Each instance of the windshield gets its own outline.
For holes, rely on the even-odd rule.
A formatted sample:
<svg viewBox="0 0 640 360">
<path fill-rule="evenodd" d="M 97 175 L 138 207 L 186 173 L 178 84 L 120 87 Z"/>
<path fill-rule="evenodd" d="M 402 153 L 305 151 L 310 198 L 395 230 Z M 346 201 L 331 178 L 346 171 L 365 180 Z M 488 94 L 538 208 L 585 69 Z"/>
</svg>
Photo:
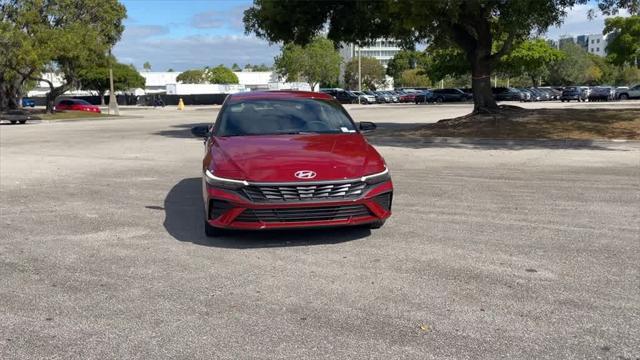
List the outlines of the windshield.
<svg viewBox="0 0 640 360">
<path fill-rule="evenodd" d="M 314 99 L 280 99 L 258 100 L 248 99 L 228 104 L 222 114 L 216 125 L 215 136 L 230 136 L 295 134 L 316 133 L 355 133 L 356 129 L 354 124 L 342 107 L 337 102 Z"/>
<path fill-rule="evenodd" d="M 73 100 L 74 105 L 75 104 L 82 105 L 91 105 L 90 103 L 84 100 Z"/>
</svg>

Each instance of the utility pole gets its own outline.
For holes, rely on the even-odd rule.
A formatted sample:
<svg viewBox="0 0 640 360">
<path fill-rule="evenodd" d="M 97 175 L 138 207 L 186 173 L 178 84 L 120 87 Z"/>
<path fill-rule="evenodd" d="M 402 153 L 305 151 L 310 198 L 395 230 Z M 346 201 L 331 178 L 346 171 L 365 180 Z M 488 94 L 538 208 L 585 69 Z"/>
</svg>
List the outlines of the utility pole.
<svg viewBox="0 0 640 360">
<path fill-rule="evenodd" d="M 361 75 L 361 48 L 358 44 L 358 91 L 360 92 L 362 91 L 361 84 L 362 86 Z M 361 104 L 361 97 L 359 94 L 358 99 L 358 103 Z"/>
<path fill-rule="evenodd" d="M 111 56 L 111 50 L 109 50 L 109 66 L 110 88 L 110 92 L 109 103 L 108 112 L 109 114 L 113 113 L 114 115 L 119 116 L 119 110 L 116 97 L 114 91 L 114 87 L 113 74 Z"/>
</svg>

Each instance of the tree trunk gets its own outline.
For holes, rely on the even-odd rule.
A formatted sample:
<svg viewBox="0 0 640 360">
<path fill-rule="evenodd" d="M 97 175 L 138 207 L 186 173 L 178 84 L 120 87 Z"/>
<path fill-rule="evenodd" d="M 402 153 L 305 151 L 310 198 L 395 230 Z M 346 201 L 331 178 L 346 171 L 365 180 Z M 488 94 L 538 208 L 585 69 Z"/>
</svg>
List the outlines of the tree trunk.
<svg viewBox="0 0 640 360">
<path fill-rule="evenodd" d="M 105 91 L 100 91 L 98 92 L 99 94 L 101 106 L 106 106 L 104 98 L 105 98 Z"/>
<path fill-rule="evenodd" d="M 474 113 L 490 110 L 497 109 L 498 107 L 492 92 L 491 77 L 491 62 L 485 57 L 474 55 L 475 59 L 471 59 L 472 67 L 472 86 L 474 105 Z"/>
</svg>

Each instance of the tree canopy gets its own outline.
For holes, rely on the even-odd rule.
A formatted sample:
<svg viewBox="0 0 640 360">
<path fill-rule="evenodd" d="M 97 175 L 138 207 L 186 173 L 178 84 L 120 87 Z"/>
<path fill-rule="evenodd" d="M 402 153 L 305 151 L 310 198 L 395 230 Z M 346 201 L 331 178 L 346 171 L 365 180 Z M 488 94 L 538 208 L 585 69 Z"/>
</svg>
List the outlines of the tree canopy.
<svg viewBox="0 0 640 360">
<path fill-rule="evenodd" d="M 236 74 L 230 69 L 222 65 L 213 68 L 209 68 L 204 71 L 204 77 L 206 81 L 212 84 L 238 84 L 239 80 Z"/>
<path fill-rule="evenodd" d="M 204 69 L 190 69 L 192 70 L 187 70 L 181 73 L 177 76 L 176 80 L 182 83 L 191 84 L 200 84 L 205 82 L 204 73 Z"/>
<path fill-rule="evenodd" d="M 254 5 L 244 12 L 245 30 L 273 42 L 282 41 L 286 42 L 307 43 L 317 34 L 326 29 L 328 39 L 362 44 L 383 37 L 397 39 L 405 43 L 428 42 L 434 46 L 447 48 L 454 46 L 463 52 L 472 75 L 475 110 L 496 109 L 497 105 L 492 95 L 490 77 L 499 59 L 510 52 L 514 45 L 526 39 L 533 33 L 543 33 L 549 26 L 561 24 L 568 8 L 577 4 L 586 4 L 589 0 L 509 0 L 465 0 L 420 1 L 402 0 L 357 1 L 319 1 L 308 7 L 306 2 L 298 1 L 254 0 Z M 603 11 L 614 12 L 621 7 L 627 7 L 633 12 L 638 12 L 638 0 L 600 0 L 597 4 Z M 500 39 L 501 46 L 494 49 L 494 39 Z"/>
<path fill-rule="evenodd" d="M 364 89 L 375 90 L 385 85 L 385 70 L 384 68 L 377 59 L 369 57 L 361 57 L 360 61 L 360 65 L 362 80 L 362 88 Z M 347 88 L 357 90 L 359 83 L 358 77 L 359 73 L 358 68 L 358 58 L 354 58 L 346 64 L 344 78 Z"/>
<path fill-rule="evenodd" d="M 605 19 L 605 27 L 603 31 L 604 34 L 610 34 L 610 36 L 606 50 L 608 59 L 613 63 L 617 65 L 629 64 L 633 64 L 637 67 L 640 67 L 640 15 L 625 17 L 617 17 Z"/>
<path fill-rule="evenodd" d="M 276 57 L 274 67 L 279 75 L 287 78 L 287 81 L 293 82 L 298 81 L 304 81 L 308 83 L 312 89 L 317 85 L 321 83 L 333 83 L 338 79 L 340 72 L 340 64 L 342 60 L 332 41 L 322 37 L 316 37 L 304 46 L 289 43 L 283 46 L 280 55 Z"/>
<path fill-rule="evenodd" d="M 526 76 L 530 78 L 533 86 L 539 86 L 541 77 L 548 75 L 549 71 L 548 67 L 562 58 L 564 53 L 550 46 L 548 42 L 542 39 L 532 39 L 523 42 L 516 47 L 510 54 L 501 59 L 498 68 L 509 76 Z"/>
<path fill-rule="evenodd" d="M 56 97 L 79 83 L 79 72 L 104 58 L 111 48 L 119 39 L 124 28 L 123 23 L 126 13 L 125 7 L 116 0 L 5 0 L 0 3 L 0 72 L 0 91 L 7 90 L 6 79 L 18 83 L 23 83 L 30 80 L 40 80 L 39 75 L 46 71 L 56 71 L 62 75 L 64 82 L 61 86 L 55 87 L 49 82 L 48 106 L 50 110 Z M 16 93 L 0 94 L 0 99 L 6 97 L 15 98 Z M 0 101 L 0 108 L 10 105 Z"/>
<path fill-rule="evenodd" d="M 115 62 L 115 59 L 109 59 L 99 64 L 82 69 L 78 72 L 79 76 L 78 79 L 82 88 L 88 90 L 94 90 L 98 92 L 103 101 L 103 96 L 110 87 L 109 68 L 111 64 L 113 72 L 114 90 L 119 91 L 140 88 L 144 88 L 145 84 L 145 78 L 140 75 L 135 68 L 130 67 L 132 66 Z"/>
</svg>

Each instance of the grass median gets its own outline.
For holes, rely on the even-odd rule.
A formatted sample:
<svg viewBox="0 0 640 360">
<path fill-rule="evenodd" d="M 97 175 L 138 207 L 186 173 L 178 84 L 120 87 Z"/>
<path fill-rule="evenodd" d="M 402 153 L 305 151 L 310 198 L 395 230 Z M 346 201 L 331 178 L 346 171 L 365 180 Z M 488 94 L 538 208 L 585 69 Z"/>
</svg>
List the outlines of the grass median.
<svg viewBox="0 0 640 360">
<path fill-rule="evenodd" d="M 96 119 L 105 118 L 109 117 L 113 117 L 116 115 L 111 115 L 105 114 L 88 112 L 80 111 L 63 111 L 65 112 L 45 113 L 35 114 L 39 119 L 44 120 L 50 121 L 67 120 L 73 120 Z"/>
<path fill-rule="evenodd" d="M 413 129 L 393 130 L 384 130 L 374 136 L 395 137 L 407 140 L 435 137 L 450 137 L 500 139 L 574 139 L 578 140 L 613 139 L 640 140 L 640 109 L 568 109 L 525 109 L 517 107 L 503 107 L 497 114 L 472 114 L 457 118 L 442 120 L 433 124 L 426 124 Z"/>
</svg>

